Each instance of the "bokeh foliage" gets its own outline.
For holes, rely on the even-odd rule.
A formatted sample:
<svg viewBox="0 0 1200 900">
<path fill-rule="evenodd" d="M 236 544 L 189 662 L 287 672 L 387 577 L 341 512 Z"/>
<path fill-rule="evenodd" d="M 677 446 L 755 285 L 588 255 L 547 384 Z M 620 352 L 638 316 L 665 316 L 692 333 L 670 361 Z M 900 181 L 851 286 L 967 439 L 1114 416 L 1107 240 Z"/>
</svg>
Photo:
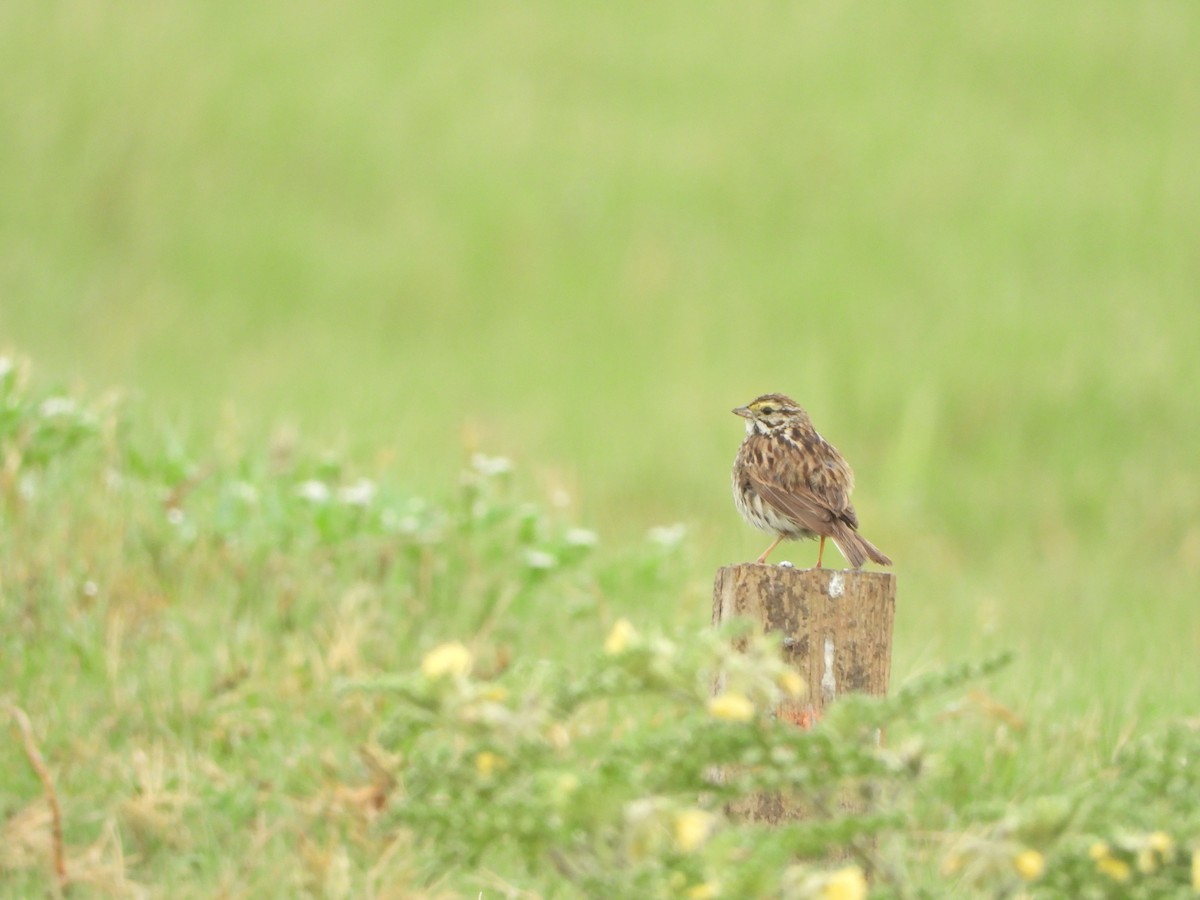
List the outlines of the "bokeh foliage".
<svg viewBox="0 0 1200 900">
<path fill-rule="evenodd" d="M 1200 849 L 1195 809 L 1177 799 L 1194 794 L 1200 730 L 1186 718 L 1148 725 L 1101 761 L 1087 719 L 1070 710 L 1055 733 L 989 693 L 1004 657 L 946 667 L 898 686 L 890 699 L 845 697 L 808 731 L 771 714 L 781 699 L 801 695 L 805 682 L 779 658 L 777 636 L 762 636 L 735 652 L 727 628 L 641 632 L 621 611 L 645 621 L 681 589 L 686 532 L 660 527 L 623 551 L 601 558 L 597 533 L 570 523 L 562 509 L 522 497 L 510 460 L 475 455 L 448 496 L 426 499 L 298 446 L 282 444 L 192 458 L 168 436 L 140 439 L 120 404 L 31 389 L 24 364 L 0 359 L 0 629 L 9 641 L 0 663 L 0 714 L 26 726 L 24 739 L 0 742 L 0 886 L 14 897 L 50 888 L 52 852 L 61 848 L 65 886 L 111 897 L 171 892 L 343 896 L 454 896 L 484 890 L 501 895 L 838 898 L 1012 893 L 1030 885 L 1050 896 L 1158 896 L 1195 886 Z M 807 816 L 777 828 L 746 821 L 727 806 L 761 791 L 783 791 Z M 63 816 L 61 845 L 50 820 L 50 795 Z"/>
<path fill-rule="evenodd" d="M 333 608 L 371 614 L 395 590 L 408 602 L 426 589 L 395 574 L 423 551 L 356 505 L 319 507 L 294 492 L 297 483 L 323 482 L 334 498 L 368 478 L 406 519 L 459 494 L 458 475 L 474 451 L 518 460 L 513 507 L 494 532 L 532 552 L 583 552 L 566 537 L 579 521 L 601 533 L 598 558 L 564 581 L 561 611 L 522 562 L 498 567 L 476 534 L 465 539 L 476 565 L 415 607 L 414 627 L 448 634 L 494 621 L 496 644 L 529 652 L 589 633 L 589 595 L 607 616 L 634 608 L 686 629 L 704 623 L 712 569 L 762 549 L 731 509 L 726 478 L 740 424 L 725 411 L 767 389 L 792 392 L 857 468 L 863 530 L 899 562 L 896 678 L 1012 648 L 1019 657 L 992 685 L 1001 707 L 1018 709 L 1025 762 L 992 760 L 1009 793 L 1021 794 L 1083 765 L 1103 765 L 1131 734 L 1194 711 L 1200 674 L 1198 422 L 1191 385 L 1200 383 L 1197 218 L 1200 207 L 1200 13 L 1185 3 L 984 2 L 962 7 L 752 3 L 721 9 L 668 4 L 470 6 L 214 2 L 192 7 L 15 0 L 0 12 L 0 354 L 32 354 L 42 379 L 132 392 L 139 411 L 115 431 L 90 420 L 41 435 L 57 453 L 91 431 L 148 483 L 187 487 L 184 546 L 143 508 L 108 507 L 103 478 L 49 467 L 37 477 L 75 492 L 51 517 L 22 519 L 21 555 L 1 574 L 8 602 L 57 615 L 87 601 L 71 584 L 128 584 L 139 622 L 80 632 L 71 652 L 89 663 L 72 703 L 95 703 L 96 634 L 127 648 L 126 629 L 160 629 L 163 609 L 180 616 L 133 670 L 126 698 L 188 719 L 209 666 L 239 671 L 246 661 L 194 664 L 218 633 L 254 645 L 239 616 L 269 614 L 272 629 Z M 61 647 L 22 648 L 21 687 L 45 699 Z M 521 498 L 549 499 L 555 519 L 544 534 L 524 537 Z M 646 530 L 685 521 L 683 553 L 664 563 Z M 331 562 L 328 546 L 365 522 L 378 529 L 348 558 Z M 240 533 L 243 578 L 196 549 L 221 546 Z M 311 569 L 276 572 L 278 550 L 311 553 Z M 458 590 L 494 603 L 473 620 L 450 600 Z M 362 625 L 367 644 L 385 644 L 374 623 Z M 86 547 L 87 565 L 56 553 Z M 173 596 L 212 598 L 174 610 Z M 21 497 L 9 459 L 6 492 Z M 248 513 L 246 485 L 264 501 Z"/>
</svg>

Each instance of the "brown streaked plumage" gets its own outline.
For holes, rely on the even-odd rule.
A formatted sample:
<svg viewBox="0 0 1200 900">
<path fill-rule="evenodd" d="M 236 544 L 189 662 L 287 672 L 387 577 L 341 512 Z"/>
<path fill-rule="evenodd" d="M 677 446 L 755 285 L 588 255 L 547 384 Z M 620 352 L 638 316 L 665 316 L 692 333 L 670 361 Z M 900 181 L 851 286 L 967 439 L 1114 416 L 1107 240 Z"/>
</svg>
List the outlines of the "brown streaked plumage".
<svg viewBox="0 0 1200 900">
<path fill-rule="evenodd" d="M 881 565 L 891 565 L 893 561 L 858 533 L 858 519 L 849 498 L 854 486 L 854 474 L 840 453 L 814 429 L 807 411 L 783 394 L 766 394 L 732 412 L 746 419 L 747 435 L 737 453 L 733 469 L 733 490 L 736 507 L 748 523 L 777 537 L 756 561 L 761 564 L 783 539 L 820 538 L 817 565 L 820 569 L 825 539 L 831 538 L 854 568 L 860 568 L 869 559 Z"/>
</svg>

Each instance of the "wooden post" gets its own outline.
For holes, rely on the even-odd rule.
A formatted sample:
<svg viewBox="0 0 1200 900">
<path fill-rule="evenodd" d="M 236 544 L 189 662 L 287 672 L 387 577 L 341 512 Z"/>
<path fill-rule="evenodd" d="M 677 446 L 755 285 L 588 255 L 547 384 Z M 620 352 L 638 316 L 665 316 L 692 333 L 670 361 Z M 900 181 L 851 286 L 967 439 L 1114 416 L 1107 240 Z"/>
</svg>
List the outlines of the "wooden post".
<svg viewBox="0 0 1200 900">
<path fill-rule="evenodd" d="M 715 625 L 734 617 L 745 617 L 761 623 L 763 632 L 778 631 L 784 635 L 783 657 L 794 666 L 809 687 L 806 699 L 788 702 L 776 711 L 779 718 L 806 727 L 819 720 L 825 708 L 840 695 L 850 692 L 886 696 L 890 672 L 896 585 L 894 574 L 863 570 L 803 569 L 763 564 L 751 563 L 722 567 L 715 577 L 712 620 Z M 785 798 L 766 796 L 736 804 L 736 813 L 755 819 L 777 822 L 804 815 L 803 809 Z M 713 692 L 724 689 L 719 676 Z"/>
</svg>

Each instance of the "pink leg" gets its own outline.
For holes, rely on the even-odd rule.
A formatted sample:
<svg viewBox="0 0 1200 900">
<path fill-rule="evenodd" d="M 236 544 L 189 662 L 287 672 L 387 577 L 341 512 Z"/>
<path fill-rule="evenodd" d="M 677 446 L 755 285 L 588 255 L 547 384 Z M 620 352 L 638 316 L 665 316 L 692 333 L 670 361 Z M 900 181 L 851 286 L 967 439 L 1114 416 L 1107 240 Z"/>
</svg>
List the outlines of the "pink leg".
<svg viewBox="0 0 1200 900">
<path fill-rule="evenodd" d="M 759 565 L 765 563 L 768 556 L 783 539 L 781 534 L 760 556 L 756 561 Z"/>
</svg>

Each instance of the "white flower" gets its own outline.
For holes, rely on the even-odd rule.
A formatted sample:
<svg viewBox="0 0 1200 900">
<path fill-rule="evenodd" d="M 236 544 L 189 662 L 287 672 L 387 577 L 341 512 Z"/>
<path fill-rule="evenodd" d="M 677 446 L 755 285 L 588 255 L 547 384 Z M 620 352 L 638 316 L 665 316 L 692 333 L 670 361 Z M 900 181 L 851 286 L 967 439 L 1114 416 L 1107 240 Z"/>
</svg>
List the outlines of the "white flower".
<svg viewBox="0 0 1200 900">
<path fill-rule="evenodd" d="M 348 505 L 365 507 L 371 504 L 376 494 L 377 489 L 375 484 L 367 478 L 361 478 L 352 484 L 340 488 L 338 492 L 338 499 L 343 503 Z"/>
<path fill-rule="evenodd" d="M 418 499 L 411 499 L 404 503 L 401 508 L 385 507 L 380 514 L 380 521 L 384 528 L 389 531 L 407 535 L 419 534 L 430 520 L 430 515 L 428 505 L 425 501 Z"/>
<path fill-rule="evenodd" d="M 17 485 L 18 494 L 24 501 L 31 501 L 36 496 L 38 489 L 38 482 L 36 477 L 30 473 L 25 473 L 20 476 Z"/>
<path fill-rule="evenodd" d="M 322 504 L 328 501 L 330 497 L 330 489 L 324 482 L 317 480 L 309 480 L 300 484 L 296 490 L 297 495 L 304 499 L 316 504 Z"/>
<path fill-rule="evenodd" d="M 512 469 L 512 464 L 510 460 L 504 457 L 492 457 L 476 452 L 471 459 L 471 465 L 476 471 L 485 476 L 492 476 L 509 473 Z"/>
<path fill-rule="evenodd" d="M 73 415 L 77 409 L 76 403 L 70 398 L 58 396 L 46 398 L 39 406 L 39 413 L 44 418 L 50 418 Z"/>
<path fill-rule="evenodd" d="M 259 493 L 257 488 L 251 483 L 243 480 L 239 480 L 232 485 L 231 491 L 234 497 L 243 502 L 249 505 L 256 505 L 259 498 Z"/>
<path fill-rule="evenodd" d="M 11 358 L 7 356 L 0 356 L 0 380 L 1 380 L 8 376 L 15 368 L 14 364 Z"/>
<path fill-rule="evenodd" d="M 554 568 L 558 565 L 558 560 L 553 554 L 539 550 L 527 550 L 524 555 L 525 564 L 530 568 L 540 570 L 549 570 Z"/>
<path fill-rule="evenodd" d="M 171 525 L 176 526 L 182 525 L 185 519 L 185 515 L 182 509 L 178 507 L 172 506 L 167 510 L 166 515 L 167 520 Z"/>
<path fill-rule="evenodd" d="M 669 526 L 659 526 L 650 529 L 647 536 L 649 541 L 662 547 L 668 549 L 678 546 L 686 536 L 686 526 L 680 522 Z"/>
<path fill-rule="evenodd" d="M 598 541 L 598 536 L 594 531 L 582 528 L 569 528 L 564 535 L 564 540 L 567 545 L 581 547 L 588 547 L 595 546 Z"/>
<path fill-rule="evenodd" d="M 640 823 L 655 818 L 664 805 L 663 799 L 656 797 L 643 797 L 626 803 L 623 811 L 625 820 L 630 823 Z"/>
<path fill-rule="evenodd" d="M 421 522 L 415 515 L 408 515 L 399 519 L 394 525 L 394 529 L 400 533 L 409 535 L 418 533 L 421 529 Z"/>
</svg>

